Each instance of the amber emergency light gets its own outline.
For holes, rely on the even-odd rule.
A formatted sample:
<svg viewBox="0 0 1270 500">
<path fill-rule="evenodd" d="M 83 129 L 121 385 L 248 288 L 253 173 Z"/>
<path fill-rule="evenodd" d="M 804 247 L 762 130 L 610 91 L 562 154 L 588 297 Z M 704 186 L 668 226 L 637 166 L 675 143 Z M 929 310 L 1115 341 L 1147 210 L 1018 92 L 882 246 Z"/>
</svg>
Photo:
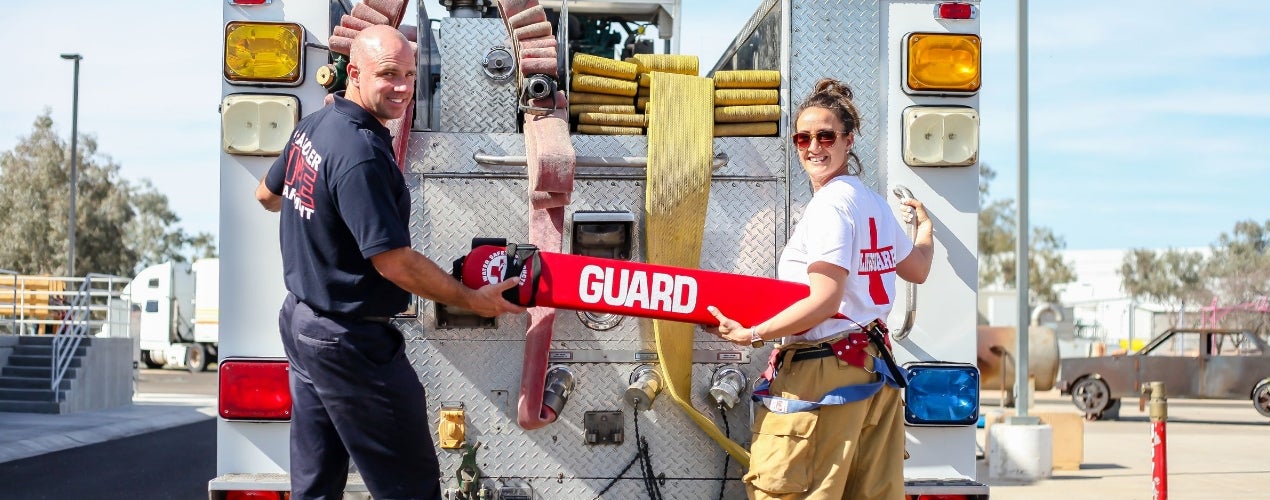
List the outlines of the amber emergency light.
<svg viewBox="0 0 1270 500">
<path fill-rule="evenodd" d="M 225 46 L 223 66 L 225 78 L 232 83 L 252 83 L 283 86 L 295 86 L 300 84 L 303 76 L 304 30 L 299 24 L 291 23 L 236 22 L 227 23 L 225 30 Z"/>
<path fill-rule="evenodd" d="M 978 91 L 981 85 L 981 39 L 975 34 L 959 34 L 911 33 L 906 40 L 906 53 L 907 57 L 905 87 L 908 92 L 918 94 L 972 94 Z"/>
</svg>

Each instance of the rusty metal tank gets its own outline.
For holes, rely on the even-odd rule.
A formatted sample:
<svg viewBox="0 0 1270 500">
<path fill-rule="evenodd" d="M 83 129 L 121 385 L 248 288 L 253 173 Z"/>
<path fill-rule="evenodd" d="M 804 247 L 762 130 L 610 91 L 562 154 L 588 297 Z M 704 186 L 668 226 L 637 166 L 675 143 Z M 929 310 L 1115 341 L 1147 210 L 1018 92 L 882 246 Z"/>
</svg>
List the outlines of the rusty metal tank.
<svg viewBox="0 0 1270 500">
<path fill-rule="evenodd" d="M 981 374 L 981 393 L 987 394 L 1004 389 L 1008 392 L 1007 399 L 1012 400 L 1015 377 L 1014 363 L 1017 340 L 1017 331 L 1016 327 L 982 326 L 977 327 L 977 364 Z M 1053 329 L 1041 326 L 1029 326 L 1029 376 L 1033 377 L 1036 391 L 1047 391 L 1053 388 L 1059 368 L 1059 356 L 1058 339 Z"/>
</svg>

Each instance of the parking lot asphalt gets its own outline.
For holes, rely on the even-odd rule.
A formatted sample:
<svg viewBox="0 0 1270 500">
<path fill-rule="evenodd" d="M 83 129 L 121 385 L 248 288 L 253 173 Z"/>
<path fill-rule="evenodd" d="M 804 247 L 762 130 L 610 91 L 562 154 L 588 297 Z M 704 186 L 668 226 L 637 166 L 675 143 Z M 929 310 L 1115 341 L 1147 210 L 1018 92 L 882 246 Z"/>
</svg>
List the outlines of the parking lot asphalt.
<svg viewBox="0 0 1270 500">
<path fill-rule="evenodd" d="M 1248 400 L 1192 400 L 1170 399 L 1166 426 L 1168 495 L 1174 499 L 1270 499 L 1270 430 L 1270 420 L 1258 414 Z M 979 480 L 989 485 L 993 499 L 1069 500 L 1079 498 L 1153 499 L 1151 423 L 1145 410 L 1139 410 L 1137 400 L 1123 399 L 1119 420 L 1083 421 L 1082 432 L 1083 456 L 1078 470 L 1054 470 L 1050 478 L 1031 483 L 991 480 L 987 460 L 979 460 Z M 1079 414 L 1067 396 L 1051 391 L 1037 394 L 1028 414 L 1047 412 Z M 1003 412 L 1001 408 L 985 394 L 984 413 Z M 987 448 L 986 431 L 979 429 L 979 443 Z"/>
</svg>

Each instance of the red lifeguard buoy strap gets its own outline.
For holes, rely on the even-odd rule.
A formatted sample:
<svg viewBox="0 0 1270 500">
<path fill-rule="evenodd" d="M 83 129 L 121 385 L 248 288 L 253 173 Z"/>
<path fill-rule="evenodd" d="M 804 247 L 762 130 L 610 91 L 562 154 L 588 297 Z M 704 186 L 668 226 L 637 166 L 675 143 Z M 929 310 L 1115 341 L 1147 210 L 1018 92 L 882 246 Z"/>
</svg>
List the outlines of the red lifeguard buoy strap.
<svg viewBox="0 0 1270 500">
<path fill-rule="evenodd" d="M 559 253 L 539 252 L 539 258 L 526 263 L 520 274 L 521 284 L 516 302 L 521 305 L 533 303 L 538 306 L 660 319 L 698 324 L 717 325 L 717 320 L 707 311 L 706 306 L 714 306 L 743 325 L 752 326 L 768 319 L 793 303 L 809 295 L 809 286 L 769 278 Z M 508 267 L 506 247 L 480 246 L 473 249 L 464 260 L 461 275 L 465 285 L 474 288 L 502 281 Z M 535 273 L 539 276 L 536 286 L 524 286 Z"/>
</svg>

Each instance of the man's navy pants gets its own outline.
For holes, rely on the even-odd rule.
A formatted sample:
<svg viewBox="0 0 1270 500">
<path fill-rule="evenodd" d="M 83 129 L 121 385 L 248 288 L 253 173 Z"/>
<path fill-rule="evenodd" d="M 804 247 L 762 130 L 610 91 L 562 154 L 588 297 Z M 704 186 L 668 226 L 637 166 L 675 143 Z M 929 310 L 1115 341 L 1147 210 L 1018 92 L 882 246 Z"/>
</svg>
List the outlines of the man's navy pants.
<svg viewBox="0 0 1270 500">
<path fill-rule="evenodd" d="M 378 500 L 401 499 L 440 499 L 439 468 L 429 427 L 424 389 L 405 355 L 403 335 L 389 323 L 318 313 L 289 294 L 280 311 L 279 322 L 281 337 L 290 365 L 290 384 L 293 403 L 290 440 L 291 499 L 341 499 L 346 483 L 350 456 L 372 496 Z"/>
</svg>

